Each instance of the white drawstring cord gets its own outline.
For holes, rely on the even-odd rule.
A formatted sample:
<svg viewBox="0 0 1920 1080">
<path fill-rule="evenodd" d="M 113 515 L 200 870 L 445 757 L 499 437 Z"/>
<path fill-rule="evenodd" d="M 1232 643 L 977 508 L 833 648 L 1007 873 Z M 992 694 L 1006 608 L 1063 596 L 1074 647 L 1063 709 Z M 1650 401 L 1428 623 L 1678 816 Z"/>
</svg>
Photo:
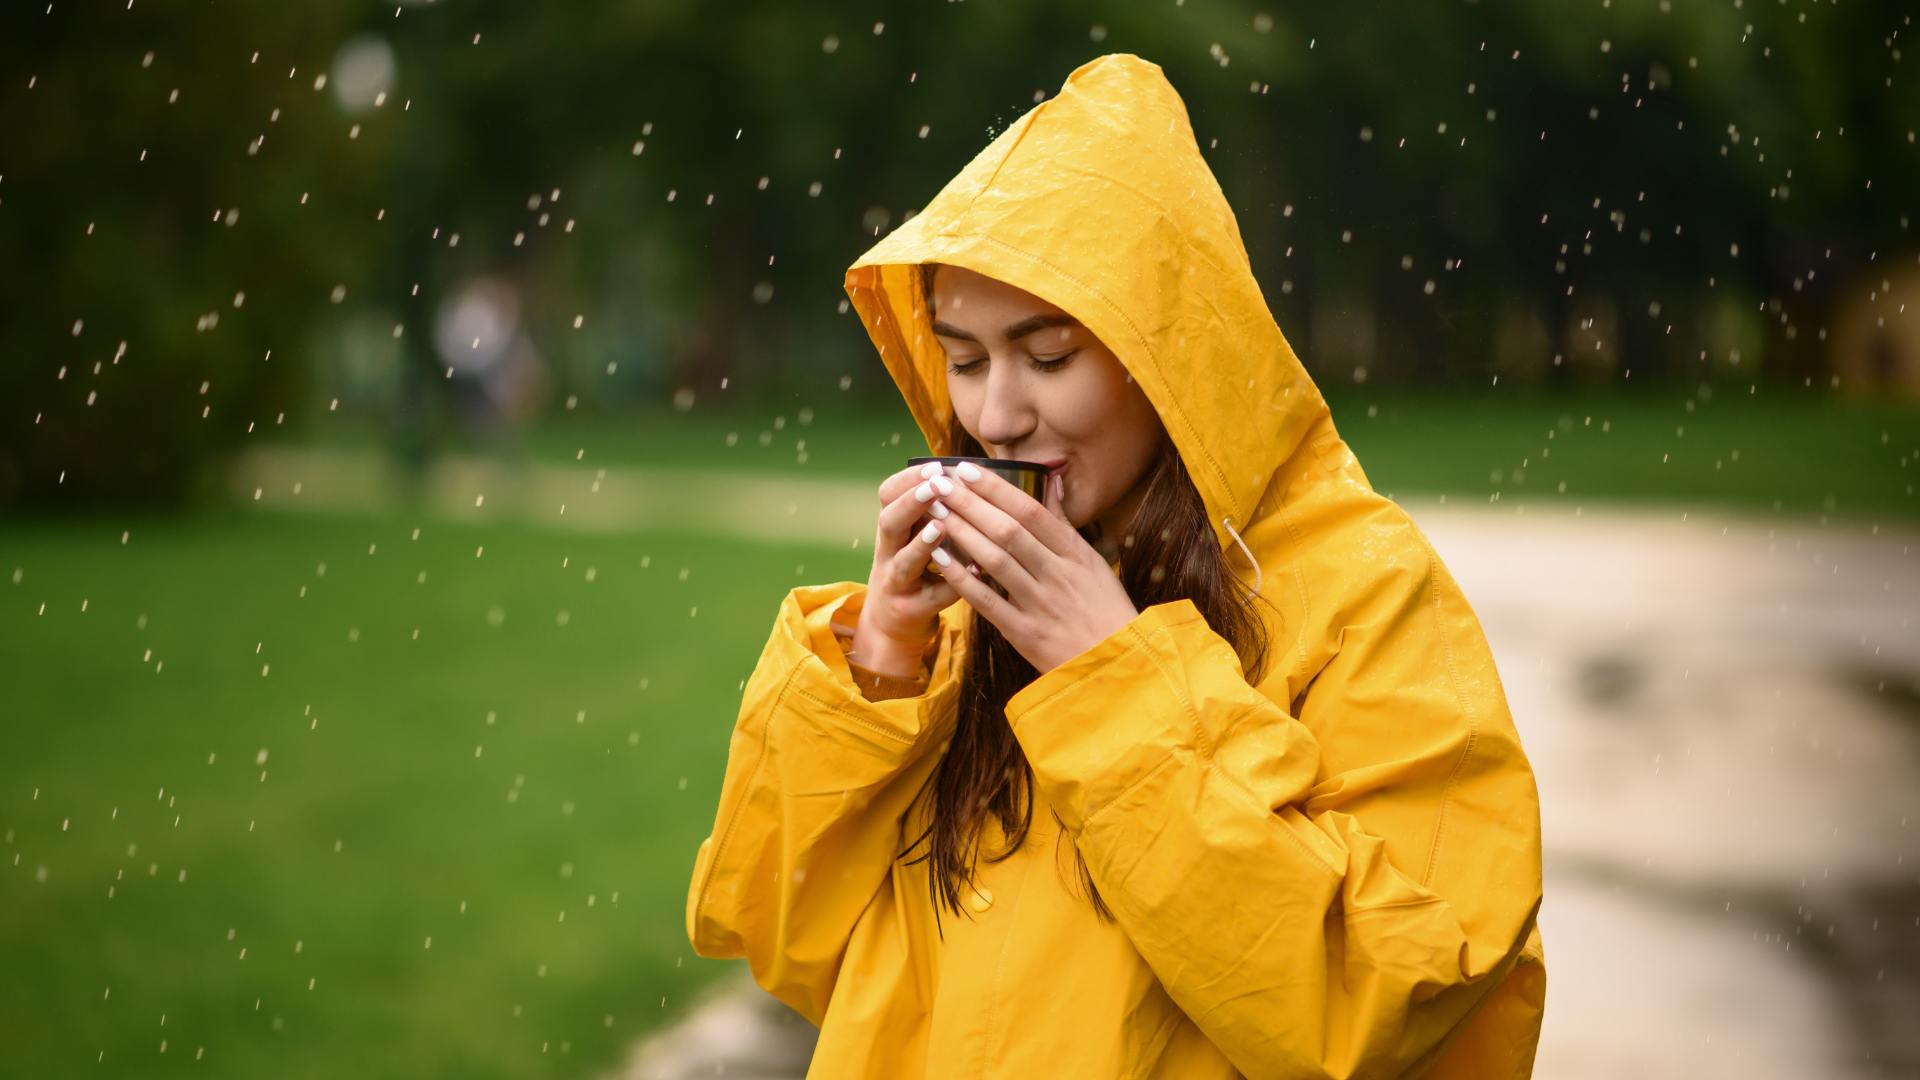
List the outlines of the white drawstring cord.
<svg viewBox="0 0 1920 1080">
<path fill-rule="evenodd" d="M 1250 600 L 1259 593 L 1263 581 L 1261 567 L 1246 544 L 1232 524 L 1231 515 L 1222 517 L 1223 524 L 1244 553 L 1255 571 L 1256 582 L 1248 598 Z"/>
</svg>

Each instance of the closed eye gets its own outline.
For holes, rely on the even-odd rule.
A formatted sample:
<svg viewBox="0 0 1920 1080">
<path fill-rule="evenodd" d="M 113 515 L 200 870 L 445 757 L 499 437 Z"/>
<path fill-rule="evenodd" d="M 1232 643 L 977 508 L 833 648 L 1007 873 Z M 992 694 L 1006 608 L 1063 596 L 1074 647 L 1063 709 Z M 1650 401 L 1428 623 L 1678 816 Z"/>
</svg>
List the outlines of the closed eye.
<svg viewBox="0 0 1920 1080">
<path fill-rule="evenodd" d="M 1054 371 L 1064 366 L 1069 359 L 1077 354 L 1077 349 L 1056 357 L 1031 357 L 1032 365 L 1036 370 L 1044 372 Z M 949 373 L 962 376 L 972 374 L 986 361 L 980 360 L 963 365 L 949 363 L 948 368 Z"/>
</svg>

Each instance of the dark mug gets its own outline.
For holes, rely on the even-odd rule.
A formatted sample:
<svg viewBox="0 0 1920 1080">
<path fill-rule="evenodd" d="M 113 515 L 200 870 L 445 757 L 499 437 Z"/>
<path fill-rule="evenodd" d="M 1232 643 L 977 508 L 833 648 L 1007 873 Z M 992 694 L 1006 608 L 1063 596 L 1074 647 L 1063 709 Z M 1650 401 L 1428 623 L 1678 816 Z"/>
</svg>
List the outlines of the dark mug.
<svg viewBox="0 0 1920 1080">
<path fill-rule="evenodd" d="M 1045 488 L 1050 470 L 1046 465 L 1023 460 L 964 456 L 918 456 L 908 458 L 908 465 L 918 468 L 938 461 L 948 473 L 963 462 L 971 463 L 984 471 L 993 472 L 1037 501 L 1045 502 Z M 944 580 L 944 576 L 939 569 L 930 565 L 922 576 L 932 581 Z M 944 539 L 939 546 L 958 562 L 965 562 Z M 1004 598 L 1006 592 L 985 573 L 980 576 Z M 929 515 L 923 517 L 916 525 L 915 533 L 933 518 Z"/>
</svg>

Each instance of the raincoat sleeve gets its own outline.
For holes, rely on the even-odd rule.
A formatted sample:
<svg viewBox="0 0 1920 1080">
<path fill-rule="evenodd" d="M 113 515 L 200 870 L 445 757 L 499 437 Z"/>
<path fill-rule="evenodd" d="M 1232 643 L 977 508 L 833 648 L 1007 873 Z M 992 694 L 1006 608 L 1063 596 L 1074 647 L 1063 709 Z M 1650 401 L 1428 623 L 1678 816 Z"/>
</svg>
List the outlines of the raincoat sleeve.
<svg viewBox="0 0 1920 1080">
<path fill-rule="evenodd" d="M 852 928 L 886 878 L 901 843 L 900 820 L 938 756 L 928 752 L 950 732 L 951 717 L 940 723 L 942 696 L 951 681 L 950 634 L 943 625 L 924 694 L 870 702 L 854 679 L 834 624 L 852 625 L 864 600 L 866 585 L 843 581 L 833 585 L 796 587 L 785 597 L 759 662 L 746 684 L 731 739 L 715 825 L 698 849 L 686 909 L 687 932 L 696 954 L 713 958 L 746 958 L 757 983 L 816 1025 L 822 1022 Z"/>
<path fill-rule="evenodd" d="M 1534 925 L 1542 890 L 1537 793 L 1481 630 L 1450 576 L 1422 540 L 1421 549 L 1322 618 L 1330 655 L 1304 690 L 1298 718 L 1247 682 L 1237 655 L 1188 599 L 1151 606 L 1109 637 L 1039 677 L 1012 698 L 1006 712 L 1042 790 L 1073 836 L 1110 911 L 1176 1003 L 1239 1070 L 1252 1079 L 1416 1076 L 1440 1057 L 1475 1007 L 1514 965 Z"/>
</svg>

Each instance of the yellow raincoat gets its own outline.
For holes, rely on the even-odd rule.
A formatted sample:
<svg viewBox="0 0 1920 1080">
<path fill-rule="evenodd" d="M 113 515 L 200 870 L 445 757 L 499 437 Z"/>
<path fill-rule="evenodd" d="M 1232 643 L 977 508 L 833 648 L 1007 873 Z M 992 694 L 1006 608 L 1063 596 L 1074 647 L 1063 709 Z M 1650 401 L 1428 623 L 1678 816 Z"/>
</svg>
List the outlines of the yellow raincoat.
<svg viewBox="0 0 1920 1080">
<path fill-rule="evenodd" d="M 810 1077 L 1516 1078 L 1530 1076 L 1544 1008 L 1545 973 L 1536 917 L 1543 887 L 1537 789 L 1480 624 L 1449 572 L 1404 510 L 1374 491 L 1263 301 L 1229 207 L 1199 150 L 1183 104 L 1156 64 L 1121 53 L 1089 61 L 980 153 L 938 196 L 850 267 L 846 290 L 934 453 L 947 453 L 945 361 L 916 282 L 917 263 L 955 264 L 1017 286 L 1074 314 L 1116 354 L 1155 406 L 1205 502 L 1219 544 L 1280 614 L 1265 610 L 1275 656 L 1258 686 L 1189 599 L 1160 604 L 1016 693 L 1005 711 L 1045 801 L 1066 820 L 1065 834 L 1042 806 L 1019 853 L 978 867 L 965 918 L 935 924 L 924 863 L 905 865 L 900 818 L 948 745 L 972 613 L 964 600 L 945 610 L 922 694 L 872 701 L 855 681 L 844 652 L 866 591 L 863 582 L 797 587 L 786 596 L 737 714 L 714 828 L 697 852 L 686 912 L 689 940 L 703 957 L 746 957 L 757 983 L 821 1028 Z M 1066 845 L 1077 845 L 1118 924 L 1100 922 L 1080 888 Z M 997 851 L 1003 838 L 990 819 L 983 845 Z"/>
</svg>

